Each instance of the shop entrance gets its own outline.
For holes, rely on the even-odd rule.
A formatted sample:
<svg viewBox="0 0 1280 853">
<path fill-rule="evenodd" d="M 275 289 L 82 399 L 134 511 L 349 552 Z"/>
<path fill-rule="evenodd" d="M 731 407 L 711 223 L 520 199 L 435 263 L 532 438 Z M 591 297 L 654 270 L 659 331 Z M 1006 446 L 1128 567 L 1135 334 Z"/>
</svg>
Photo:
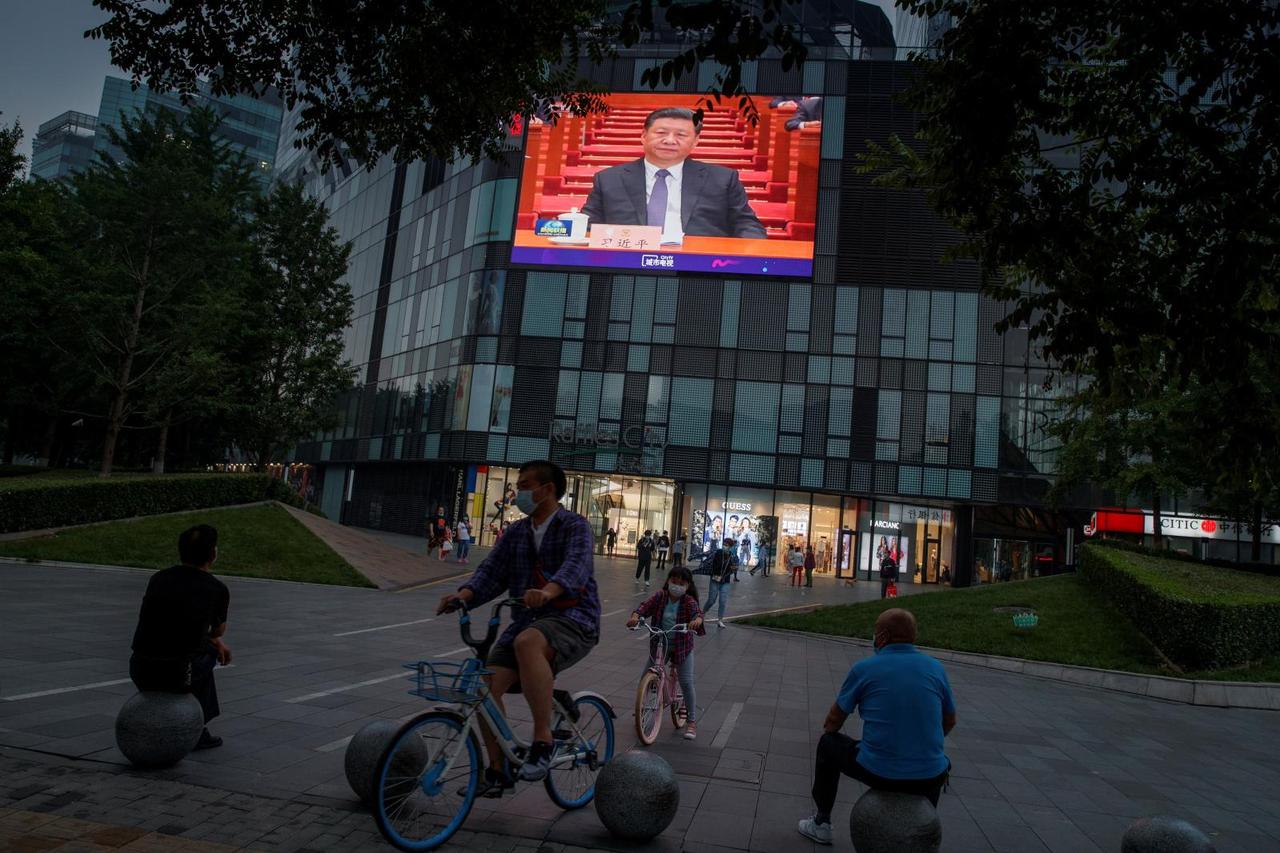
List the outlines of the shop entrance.
<svg viewBox="0 0 1280 853">
<path fill-rule="evenodd" d="M 566 471 L 566 493 L 562 502 L 565 507 L 586 517 L 591 523 L 595 534 L 597 554 L 606 555 L 607 532 L 612 529 L 616 532 L 614 556 L 635 556 L 635 546 L 644 530 L 671 532 L 675 487 L 674 481 L 631 476 Z M 503 530 L 524 516 L 515 505 L 515 483 L 519 473 L 516 467 L 489 466 L 478 475 L 484 482 L 477 481 L 477 505 L 483 508 L 483 522 L 476 531 L 480 545 L 492 545 Z"/>
</svg>

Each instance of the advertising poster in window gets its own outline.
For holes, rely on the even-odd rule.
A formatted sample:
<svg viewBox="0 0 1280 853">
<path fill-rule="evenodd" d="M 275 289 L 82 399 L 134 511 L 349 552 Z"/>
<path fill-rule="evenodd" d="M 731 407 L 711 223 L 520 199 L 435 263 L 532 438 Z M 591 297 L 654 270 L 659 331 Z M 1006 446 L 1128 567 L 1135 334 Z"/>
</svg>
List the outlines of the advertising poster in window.
<svg viewBox="0 0 1280 853">
<path fill-rule="evenodd" d="M 725 501 L 720 508 L 707 510 L 702 543 L 704 552 L 712 552 L 718 549 L 725 538 L 734 540 L 735 553 L 741 565 L 748 568 L 756 565 L 759 553 L 761 519 L 751 514 L 752 504 L 743 502 Z"/>
<path fill-rule="evenodd" d="M 733 275 L 807 277 L 812 274 L 822 119 L 822 98 L 809 96 L 753 97 L 760 119 L 754 125 L 729 102 L 697 114 L 701 98 L 688 93 L 609 94 L 604 112 L 580 116 L 561 114 L 552 121 L 529 120 L 512 255 L 512 263 L 660 272 L 721 272 Z"/>
<path fill-rule="evenodd" d="M 514 375 L 514 366 L 506 365 L 498 365 L 495 371 L 495 378 L 489 424 L 490 431 L 502 433 L 507 432 L 509 426 Z"/>
<path fill-rule="evenodd" d="M 489 270 L 471 274 L 468 290 L 465 329 L 467 334 L 474 334 L 490 336 L 499 334 L 501 329 L 501 320 L 506 277 L 506 270 Z"/>
</svg>

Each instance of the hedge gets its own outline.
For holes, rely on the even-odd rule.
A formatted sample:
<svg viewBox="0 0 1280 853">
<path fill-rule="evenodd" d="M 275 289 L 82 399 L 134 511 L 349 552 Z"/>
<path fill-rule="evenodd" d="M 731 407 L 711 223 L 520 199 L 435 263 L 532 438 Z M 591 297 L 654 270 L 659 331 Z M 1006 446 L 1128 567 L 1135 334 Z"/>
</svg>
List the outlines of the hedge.
<svg viewBox="0 0 1280 853">
<path fill-rule="evenodd" d="M 273 500 L 301 507 L 303 502 L 280 481 L 263 474 L 219 474 L 136 476 L 99 479 L 60 480 L 52 479 L 45 485 L 36 485 L 27 480 L 20 489 L 6 491 L 0 484 L 0 533 L 22 531 Z"/>
<path fill-rule="evenodd" d="M 1276 577 L 1280 577 L 1280 565 L 1247 561 L 1238 562 L 1234 560 L 1215 558 L 1199 558 L 1173 549 L 1159 549 L 1121 539 L 1098 540 L 1104 547 L 1113 548 L 1158 558 L 1231 569 Z M 1241 542 L 1242 553 L 1249 549 L 1249 542 Z"/>
<path fill-rule="evenodd" d="M 1096 544 L 1083 546 L 1077 571 L 1086 582 L 1107 597 L 1170 661 L 1188 670 L 1219 669 L 1240 665 L 1280 653 L 1280 583 L 1226 569 L 1204 566 L 1197 567 Z M 1266 591 L 1268 583 L 1275 583 L 1274 592 Z"/>
</svg>

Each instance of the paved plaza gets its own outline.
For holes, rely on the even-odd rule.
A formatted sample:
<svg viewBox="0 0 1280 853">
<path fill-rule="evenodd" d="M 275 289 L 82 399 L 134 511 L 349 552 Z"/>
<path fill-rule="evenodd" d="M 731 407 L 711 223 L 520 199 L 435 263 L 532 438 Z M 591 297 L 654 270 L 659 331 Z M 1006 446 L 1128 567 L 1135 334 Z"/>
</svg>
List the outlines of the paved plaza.
<svg viewBox="0 0 1280 853">
<path fill-rule="evenodd" d="M 235 663 L 217 674 L 224 714 L 210 726 L 227 740 L 223 748 L 193 754 L 170 771 L 130 771 L 113 743 L 114 714 L 134 689 L 127 676 L 128 646 L 148 572 L 37 566 L 0 562 L 0 850 L 387 850 L 345 782 L 342 753 L 350 735 L 372 719 L 405 719 L 426 705 L 408 694 L 398 664 L 423 657 L 463 656 L 455 617 L 433 617 L 434 601 L 455 582 L 394 592 L 227 578 L 233 598 L 227 638 Z M 1280 714 L 1192 707 L 948 663 L 960 720 L 947 745 L 955 773 L 940 806 L 946 851 L 1118 852 L 1120 835 L 1134 817 L 1161 812 L 1185 817 L 1212 834 L 1220 851 L 1280 850 Z M 793 827 L 809 811 L 810 761 L 824 715 L 849 665 L 867 651 L 843 642 L 731 626 L 697 641 L 699 740 L 690 744 L 665 731 L 652 749 L 670 761 L 682 780 L 681 809 L 671 828 L 643 850 L 770 851 L 811 849 Z M 567 814 L 551 804 L 541 786 L 523 786 L 515 796 L 480 803 L 447 850 L 640 849 L 610 840 L 590 808 Z M 596 565 L 604 602 L 602 641 L 596 651 L 562 678 L 562 687 L 599 690 L 615 704 L 621 747 L 634 743 L 631 710 L 646 644 L 622 624 L 642 594 L 631 581 L 631 562 L 602 560 Z M 813 590 L 791 589 L 783 578 L 743 576 L 730 605 L 730 614 L 874 598 L 879 584 L 848 587 L 818 575 Z M 835 816 L 837 849 L 851 850 L 844 826 L 862 786 L 846 779 Z M 508 703 L 517 720 L 528 715 L 521 699 Z"/>
</svg>

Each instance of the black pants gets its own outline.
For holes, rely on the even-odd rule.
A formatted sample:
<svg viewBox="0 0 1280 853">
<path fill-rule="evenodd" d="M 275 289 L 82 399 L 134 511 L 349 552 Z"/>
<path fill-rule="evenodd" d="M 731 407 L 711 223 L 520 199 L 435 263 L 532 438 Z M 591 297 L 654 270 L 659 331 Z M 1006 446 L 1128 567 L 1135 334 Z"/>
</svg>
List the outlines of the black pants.
<svg viewBox="0 0 1280 853">
<path fill-rule="evenodd" d="M 642 572 L 646 583 L 650 581 L 650 569 L 651 557 L 648 553 L 639 557 L 635 576 L 636 580 L 640 579 Z"/>
<path fill-rule="evenodd" d="M 840 776 L 845 775 L 858 780 L 873 789 L 924 796 L 936 807 L 942 790 L 947 782 L 949 771 L 930 779 L 904 780 L 887 779 L 870 772 L 857 762 L 859 741 L 840 733 L 825 733 L 820 740 L 817 749 L 812 794 L 818 814 L 830 816 L 836 799 Z"/>
<path fill-rule="evenodd" d="M 201 654 L 190 660 L 172 661 L 145 659 L 132 656 L 130 660 L 130 677 L 138 689 L 144 691 L 159 691 L 192 694 L 200 703 L 206 724 L 221 713 L 213 673 L 218 656 L 212 647 L 207 647 Z"/>
<path fill-rule="evenodd" d="M 661 576 L 666 562 L 667 552 L 659 549 L 658 554 L 657 572 Z"/>
</svg>

